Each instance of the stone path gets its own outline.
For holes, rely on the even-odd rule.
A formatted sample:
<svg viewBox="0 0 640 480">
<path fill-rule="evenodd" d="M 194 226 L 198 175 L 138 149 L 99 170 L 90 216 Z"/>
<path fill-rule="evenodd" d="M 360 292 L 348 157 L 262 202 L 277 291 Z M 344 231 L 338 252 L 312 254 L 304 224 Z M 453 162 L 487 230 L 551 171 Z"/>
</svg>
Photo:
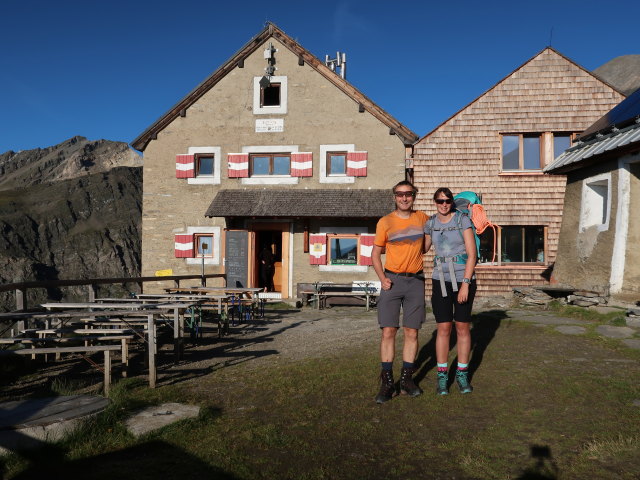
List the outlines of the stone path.
<svg viewBox="0 0 640 480">
<path fill-rule="evenodd" d="M 585 320 L 557 316 L 555 313 L 551 312 L 523 310 L 507 310 L 508 318 L 533 324 L 540 327 L 555 326 L 554 330 L 567 335 L 580 335 L 585 334 L 590 330 L 590 326 L 596 325 L 596 323 Z M 621 340 L 629 348 L 640 350 L 640 323 L 634 322 L 627 322 L 627 326 L 598 325 L 592 330 L 602 337 Z M 612 310 L 608 307 L 607 312 Z"/>
</svg>

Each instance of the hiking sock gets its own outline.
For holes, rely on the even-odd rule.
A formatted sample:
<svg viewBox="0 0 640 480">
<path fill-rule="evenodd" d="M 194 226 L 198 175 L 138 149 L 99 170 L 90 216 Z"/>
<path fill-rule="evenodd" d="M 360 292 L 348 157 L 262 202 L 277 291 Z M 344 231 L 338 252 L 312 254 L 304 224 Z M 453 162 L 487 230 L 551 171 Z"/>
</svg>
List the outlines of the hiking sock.
<svg viewBox="0 0 640 480">
<path fill-rule="evenodd" d="M 437 369 L 438 373 L 447 373 L 448 371 L 448 363 L 437 363 Z"/>
<path fill-rule="evenodd" d="M 414 367 L 414 363 L 412 362 L 403 361 L 403 368 L 406 369 L 413 369 Z"/>
<path fill-rule="evenodd" d="M 388 371 L 392 370 L 393 362 L 381 362 L 381 366 L 382 370 L 384 370 Z"/>
<path fill-rule="evenodd" d="M 457 370 L 460 371 L 464 371 L 464 372 L 468 371 L 468 363 L 458 363 L 457 366 Z"/>
</svg>

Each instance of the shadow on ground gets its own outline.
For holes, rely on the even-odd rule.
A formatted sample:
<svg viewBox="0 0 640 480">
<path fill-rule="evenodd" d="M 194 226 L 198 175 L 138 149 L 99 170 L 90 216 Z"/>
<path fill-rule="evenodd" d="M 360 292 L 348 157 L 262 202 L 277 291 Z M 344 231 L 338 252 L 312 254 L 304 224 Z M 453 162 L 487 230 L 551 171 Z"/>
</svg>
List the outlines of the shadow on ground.
<svg viewBox="0 0 640 480">
<path fill-rule="evenodd" d="M 199 458 L 171 444 L 161 441 L 150 441 L 127 448 L 79 460 L 65 461 L 63 452 L 60 448 L 49 445 L 36 453 L 31 454 L 32 466 L 14 477 L 15 480 L 25 480 L 49 478 L 81 479 L 85 480 L 98 479 L 130 478 L 143 479 L 181 479 L 186 478 L 227 479 L 231 480 L 237 478 L 221 469 L 209 466 Z"/>
<path fill-rule="evenodd" d="M 473 315 L 473 324 L 471 330 L 471 337 L 472 341 L 471 350 L 471 357 L 469 365 L 469 377 L 473 378 L 474 373 L 478 370 L 481 364 L 486 350 L 495 336 L 496 332 L 504 319 L 509 318 L 505 310 L 489 310 Z M 418 371 L 414 378 L 418 382 L 422 381 L 430 371 L 434 369 L 437 364 L 435 347 L 436 341 L 437 330 L 434 330 L 430 339 L 420 350 L 416 362 L 416 367 Z M 451 337 L 450 352 L 455 347 L 457 340 L 455 328 L 452 328 Z M 449 383 L 452 384 L 455 373 L 455 368 L 450 368 L 450 376 Z M 457 356 L 451 363 L 452 367 L 457 361 Z"/>
</svg>

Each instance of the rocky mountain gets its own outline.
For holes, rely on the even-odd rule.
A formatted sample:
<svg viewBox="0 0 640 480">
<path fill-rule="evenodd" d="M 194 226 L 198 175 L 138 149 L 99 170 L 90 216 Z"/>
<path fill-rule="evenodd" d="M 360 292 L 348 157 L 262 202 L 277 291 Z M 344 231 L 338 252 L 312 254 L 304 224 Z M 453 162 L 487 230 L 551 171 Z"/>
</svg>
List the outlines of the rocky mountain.
<svg viewBox="0 0 640 480">
<path fill-rule="evenodd" d="M 140 236 L 142 185 L 142 158 L 124 143 L 104 140 L 92 141 L 82 137 L 75 137 L 56 146 L 19 152 L 7 152 L 0 155 L 0 284 L 22 281 L 102 277 L 138 276 L 140 271 Z M 87 298 L 87 287 L 65 287 L 64 289 L 30 290 L 27 301 L 30 306 L 47 300 Z M 8 310 L 14 307 L 13 294 L 1 293 L 0 298 L 0 309 Z M 100 295 L 117 294 L 127 290 L 129 286 L 118 285 L 111 287 L 101 287 Z"/>
<path fill-rule="evenodd" d="M 594 70 L 593 73 L 614 87 L 627 96 L 628 96 L 640 87 L 640 55 L 626 55 L 615 58 Z"/>
</svg>

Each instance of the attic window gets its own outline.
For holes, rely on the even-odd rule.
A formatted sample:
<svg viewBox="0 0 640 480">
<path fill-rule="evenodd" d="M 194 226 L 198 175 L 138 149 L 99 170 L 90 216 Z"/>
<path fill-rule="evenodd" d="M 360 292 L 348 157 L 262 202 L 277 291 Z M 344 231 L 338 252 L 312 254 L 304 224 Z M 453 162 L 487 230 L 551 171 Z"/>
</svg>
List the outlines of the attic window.
<svg viewBox="0 0 640 480">
<path fill-rule="evenodd" d="M 253 113 L 257 115 L 287 114 L 287 88 L 288 84 L 286 76 L 271 76 L 270 78 L 254 76 L 253 106 Z"/>
<path fill-rule="evenodd" d="M 261 88 L 261 98 L 260 107 L 279 107 L 281 102 L 281 83 L 270 83 L 269 85 Z"/>
</svg>

